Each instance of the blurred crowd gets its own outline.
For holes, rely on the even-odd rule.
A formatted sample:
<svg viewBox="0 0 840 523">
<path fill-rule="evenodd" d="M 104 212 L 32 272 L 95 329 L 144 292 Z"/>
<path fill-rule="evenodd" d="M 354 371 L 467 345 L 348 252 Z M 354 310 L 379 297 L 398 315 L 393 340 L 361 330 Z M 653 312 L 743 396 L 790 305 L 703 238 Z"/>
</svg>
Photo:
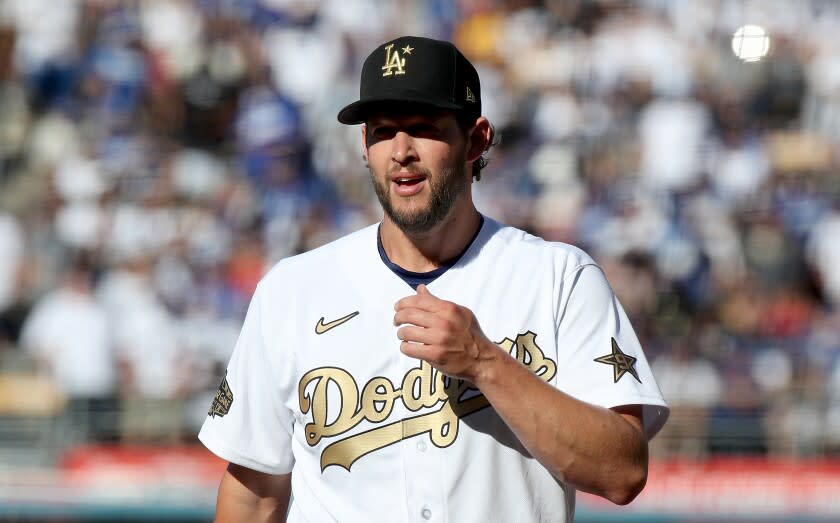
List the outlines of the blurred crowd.
<svg viewBox="0 0 840 523">
<path fill-rule="evenodd" d="M 479 68 L 485 112 L 502 136 L 475 191 L 478 209 L 496 219 L 588 250 L 604 268 L 634 325 L 674 414 L 655 447 L 657 454 L 700 457 L 716 453 L 823 455 L 840 451 L 840 51 L 840 2 L 829 0 L 428 0 L 0 0 L 0 375 L 21 372 L 22 359 L 55 387 L 65 411 L 88 413 L 84 439 L 163 442 L 192 438 L 210 403 L 257 281 L 273 263 L 379 220 L 380 213 L 361 155 L 360 130 L 336 123 L 337 109 L 357 97 L 359 70 L 367 53 L 387 38 L 407 33 L 453 40 Z M 732 34 L 744 24 L 762 25 L 770 36 L 770 53 L 761 61 L 744 62 L 732 53 Z M 0 406 L 36 392 L 23 390 Z"/>
</svg>

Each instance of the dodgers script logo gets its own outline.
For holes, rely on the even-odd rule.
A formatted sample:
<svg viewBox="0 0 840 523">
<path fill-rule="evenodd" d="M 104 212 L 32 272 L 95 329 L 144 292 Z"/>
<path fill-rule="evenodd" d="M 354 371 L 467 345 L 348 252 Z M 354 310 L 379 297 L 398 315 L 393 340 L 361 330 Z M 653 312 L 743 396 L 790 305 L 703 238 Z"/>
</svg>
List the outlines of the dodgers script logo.
<svg viewBox="0 0 840 523">
<path fill-rule="evenodd" d="M 489 401 L 467 382 L 445 376 L 425 361 L 421 361 L 420 366 L 407 371 L 398 389 L 388 378 L 379 376 L 371 379 L 362 387 L 361 395 L 355 378 L 344 370 L 336 367 L 320 367 L 307 372 L 299 381 L 299 406 L 303 414 L 311 414 L 311 421 L 304 428 L 307 444 L 315 447 L 323 438 L 340 438 L 324 447 L 320 461 L 322 473 L 328 466 L 337 465 L 349 471 L 354 462 L 365 455 L 407 438 L 428 434 L 433 444 L 442 448 L 450 446 L 457 439 L 460 418 L 489 406 Z M 556 363 L 545 356 L 535 341 L 536 334 L 529 331 L 517 336 L 516 341 L 506 338 L 497 344 L 545 381 L 551 380 L 556 372 Z M 392 413 L 394 402 L 399 399 L 411 413 L 440 404 L 439 410 L 382 424 Z M 379 425 L 371 429 L 345 438 L 339 437 L 363 421 Z M 340 402 L 327 403 L 327 390 L 330 383 L 339 388 Z M 333 422 L 328 422 L 328 406 Z"/>
</svg>

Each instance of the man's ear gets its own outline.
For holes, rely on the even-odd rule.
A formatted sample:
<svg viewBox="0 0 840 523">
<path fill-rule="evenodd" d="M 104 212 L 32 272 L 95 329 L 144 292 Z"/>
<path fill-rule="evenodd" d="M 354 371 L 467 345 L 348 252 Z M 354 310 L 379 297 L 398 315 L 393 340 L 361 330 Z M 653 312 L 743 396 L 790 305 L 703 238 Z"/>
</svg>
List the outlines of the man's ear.
<svg viewBox="0 0 840 523">
<path fill-rule="evenodd" d="M 361 134 L 363 150 L 363 158 L 366 165 L 369 165 L 368 155 L 367 132 L 367 128 L 366 124 L 361 124 Z"/>
<path fill-rule="evenodd" d="M 467 153 L 467 161 L 477 161 L 486 150 L 490 147 L 492 139 L 492 129 L 489 121 L 486 117 L 482 116 L 477 119 L 468 137 L 469 143 Z"/>
</svg>

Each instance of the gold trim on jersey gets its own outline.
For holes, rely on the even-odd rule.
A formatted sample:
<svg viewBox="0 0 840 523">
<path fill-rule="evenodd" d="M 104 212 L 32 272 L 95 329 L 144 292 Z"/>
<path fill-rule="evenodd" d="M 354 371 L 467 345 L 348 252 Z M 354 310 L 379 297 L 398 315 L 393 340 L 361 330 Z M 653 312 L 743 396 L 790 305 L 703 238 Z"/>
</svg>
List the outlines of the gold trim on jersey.
<svg viewBox="0 0 840 523">
<path fill-rule="evenodd" d="M 360 457 L 405 439 L 428 433 L 433 444 L 442 448 L 450 446 L 457 439 L 460 418 L 489 406 L 488 400 L 467 381 L 451 378 L 436 370 L 427 361 L 421 361 L 420 366 L 407 371 L 398 389 L 387 377 L 378 376 L 371 379 L 363 386 L 361 393 L 354 377 L 345 370 L 335 367 L 316 368 L 304 374 L 299 383 L 299 406 L 303 414 L 311 413 L 311 422 L 305 425 L 304 430 L 307 443 L 311 446 L 317 445 L 322 439 L 340 436 L 364 421 L 371 423 L 382 423 L 392 414 L 395 400 L 400 399 L 411 413 L 443 403 L 438 410 L 399 420 L 332 442 L 323 449 L 320 462 L 322 471 L 334 464 L 348 470 Z M 555 362 L 546 357 L 535 341 L 536 334 L 529 331 L 516 337 L 516 341 L 506 338 L 496 343 L 545 381 L 551 380 L 557 371 Z M 327 392 L 330 382 L 340 390 L 340 401 L 328 405 Z"/>
</svg>

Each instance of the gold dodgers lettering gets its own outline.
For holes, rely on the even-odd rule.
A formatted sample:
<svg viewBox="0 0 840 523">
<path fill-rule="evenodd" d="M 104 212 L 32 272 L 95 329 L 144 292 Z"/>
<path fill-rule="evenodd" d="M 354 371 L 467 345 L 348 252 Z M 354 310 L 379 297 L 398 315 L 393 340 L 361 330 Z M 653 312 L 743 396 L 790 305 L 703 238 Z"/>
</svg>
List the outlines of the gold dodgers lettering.
<svg viewBox="0 0 840 523">
<path fill-rule="evenodd" d="M 336 437 L 350 430 L 365 420 L 371 423 L 381 423 L 390 416 L 396 400 L 400 399 L 409 411 L 414 412 L 442 403 L 441 407 L 436 411 L 399 420 L 350 436 L 327 445 L 322 452 L 320 461 L 322 473 L 329 465 L 338 465 L 349 471 L 355 461 L 368 454 L 404 439 L 428 433 L 433 444 L 442 448 L 449 447 L 457 438 L 460 418 L 489 406 L 489 402 L 480 393 L 464 398 L 468 391 L 477 391 L 469 382 L 451 378 L 436 370 L 427 361 L 421 361 L 420 366 L 407 371 L 399 389 L 386 377 L 374 377 L 363 386 L 361 396 L 354 377 L 344 370 L 336 367 L 320 367 L 307 372 L 299 381 L 299 403 L 302 414 L 311 413 L 311 421 L 304 428 L 307 444 L 315 446 L 324 438 Z M 517 336 L 515 341 L 506 337 L 497 344 L 545 381 L 551 380 L 557 371 L 555 362 L 546 357 L 535 341 L 536 334 L 529 331 Z M 328 406 L 327 395 L 331 383 L 340 391 L 340 400 Z M 328 408 L 338 409 L 333 421 L 329 422 Z"/>
</svg>

